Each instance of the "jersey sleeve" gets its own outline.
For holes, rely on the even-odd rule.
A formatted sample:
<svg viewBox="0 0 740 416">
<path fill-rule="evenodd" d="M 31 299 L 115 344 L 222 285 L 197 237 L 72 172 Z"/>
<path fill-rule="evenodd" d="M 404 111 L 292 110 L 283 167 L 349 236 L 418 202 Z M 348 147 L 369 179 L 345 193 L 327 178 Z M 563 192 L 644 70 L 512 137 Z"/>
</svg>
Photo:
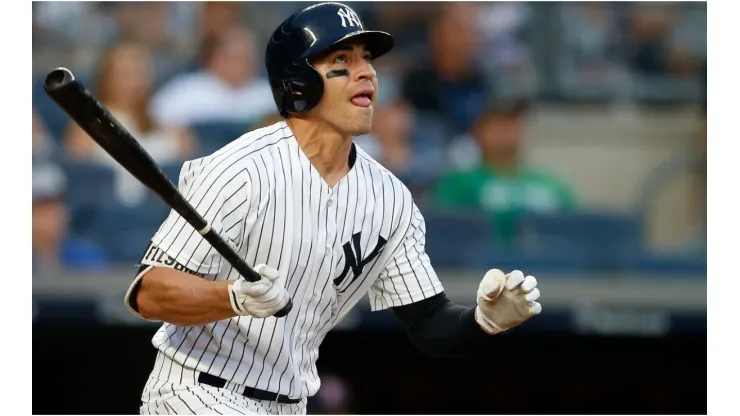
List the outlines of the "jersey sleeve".
<svg viewBox="0 0 740 416">
<path fill-rule="evenodd" d="M 237 252 L 241 246 L 245 232 L 244 227 L 247 213 L 250 187 L 246 176 L 240 170 L 222 166 L 216 159 L 203 162 L 199 161 L 185 164 L 180 174 L 179 187 L 181 192 L 190 203 L 208 223 L 213 230 L 230 246 Z M 218 273 L 222 265 L 221 255 L 187 222 L 174 209 L 169 215 L 154 235 L 151 241 L 154 248 L 150 247 L 142 260 L 142 264 L 161 263 L 160 258 L 170 259 L 165 266 L 179 265 L 187 269 L 193 274 L 209 275 Z M 157 253 L 156 256 L 148 255 L 148 252 Z"/>
<path fill-rule="evenodd" d="M 424 219 L 417 206 L 413 204 L 411 219 L 402 242 L 395 251 L 378 278 L 369 291 L 369 298 L 372 311 L 376 311 L 417 302 L 443 292 L 443 287 L 435 271 L 425 250 L 425 239 L 426 229 Z"/>
<path fill-rule="evenodd" d="M 235 250 L 240 250 L 245 232 L 244 226 L 248 208 L 250 183 L 238 172 L 216 166 L 210 167 L 201 162 L 186 162 L 181 170 L 178 188 L 188 201 L 220 236 Z M 124 297 L 124 303 L 130 312 L 143 319 L 139 312 L 136 297 L 142 277 L 154 267 L 167 267 L 201 277 L 218 273 L 222 266 L 222 257 L 200 234 L 175 211 L 173 209 L 153 237 L 144 251 L 136 277 L 129 287 Z"/>
</svg>

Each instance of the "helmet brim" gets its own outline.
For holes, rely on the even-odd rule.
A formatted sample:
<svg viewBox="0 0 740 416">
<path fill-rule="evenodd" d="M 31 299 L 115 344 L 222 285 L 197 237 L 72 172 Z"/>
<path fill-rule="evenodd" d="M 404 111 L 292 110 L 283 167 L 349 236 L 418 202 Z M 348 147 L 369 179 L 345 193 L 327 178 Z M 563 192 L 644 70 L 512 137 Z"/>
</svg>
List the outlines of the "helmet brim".
<svg viewBox="0 0 740 416">
<path fill-rule="evenodd" d="M 359 30 L 347 34 L 326 47 L 319 50 L 308 51 L 306 58 L 314 56 L 328 52 L 338 45 L 350 41 L 358 41 L 363 44 L 370 53 L 373 60 L 378 58 L 389 52 L 395 46 L 395 40 L 393 36 L 386 32 L 381 31 Z"/>
</svg>

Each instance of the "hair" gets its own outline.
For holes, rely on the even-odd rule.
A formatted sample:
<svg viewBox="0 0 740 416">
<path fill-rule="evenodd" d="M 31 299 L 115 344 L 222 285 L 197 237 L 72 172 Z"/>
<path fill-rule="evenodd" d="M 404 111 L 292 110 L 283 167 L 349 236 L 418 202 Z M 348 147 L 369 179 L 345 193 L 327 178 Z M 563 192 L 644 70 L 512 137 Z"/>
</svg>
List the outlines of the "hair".
<svg viewBox="0 0 740 416">
<path fill-rule="evenodd" d="M 198 52 L 197 57 L 197 61 L 201 67 L 206 67 L 210 62 L 213 56 L 218 49 L 223 43 L 223 41 L 219 36 L 215 35 L 211 35 L 203 38 L 200 43 Z"/>
<path fill-rule="evenodd" d="M 94 89 L 100 101 L 104 104 L 111 99 L 111 94 L 110 85 L 115 81 L 112 77 L 112 68 L 115 63 L 116 55 L 121 49 L 128 46 L 141 49 L 149 53 L 148 49 L 143 45 L 134 41 L 122 41 L 111 46 L 104 54 L 98 65 L 95 77 L 95 85 Z M 140 98 L 140 100 L 135 107 L 133 116 L 137 124 L 137 128 L 146 133 L 156 128 L 155 124 L 148 112 L 148 105 L 151 98 L 152 91 L 148 91 L 145 95 Z"/>
<path fill-rule="evenodd" d="M 210 64 L 213 58 L 222 48 L 241 36 L 245 36 L 252 42 L 254 42 L 256 37 L 253 31 L 249 28 L 245 26 L 233 26 L 218 34 L 212 34 L 204 37 L 199 43 L 197 57 L 198 62 L 201 66 L 206 67 Z"/>
</svg>

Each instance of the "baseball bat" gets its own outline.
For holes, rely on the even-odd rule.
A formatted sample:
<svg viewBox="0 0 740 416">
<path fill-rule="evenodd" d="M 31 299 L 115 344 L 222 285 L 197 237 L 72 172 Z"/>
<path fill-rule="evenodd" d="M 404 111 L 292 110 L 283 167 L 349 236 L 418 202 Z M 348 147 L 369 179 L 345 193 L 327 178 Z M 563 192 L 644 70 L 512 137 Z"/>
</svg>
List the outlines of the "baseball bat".
<svg viewBox="0 0 740 416">
<path fill-rule="evenodd" d="M 138 180 L 156 194 L 202 235 L 205 240 L 215 249 L 246 279 L 253 282 L 260 280 L 261 276 L 244 262 L 242 258 L 212 229 L 208 223 L 179 192 L 176 187 L 165 175 L 149 154 L 143 149 L 139 143 L 87 89 L 67 68 L 59 67 L 47 74 L 44 84 L 45 91 L 59 107 L 114 159 Z M 292 308 L 292 299 L 288 304 L 273 316 L 280 317 L 287 315 Z"/>
</svg>

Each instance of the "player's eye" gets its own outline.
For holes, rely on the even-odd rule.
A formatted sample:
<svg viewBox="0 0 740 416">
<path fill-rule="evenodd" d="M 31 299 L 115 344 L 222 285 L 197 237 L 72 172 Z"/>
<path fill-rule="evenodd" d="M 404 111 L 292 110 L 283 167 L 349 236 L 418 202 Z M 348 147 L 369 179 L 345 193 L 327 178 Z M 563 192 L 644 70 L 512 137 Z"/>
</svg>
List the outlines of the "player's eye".
<svg viewBox="0 0 740 416">
<path fill-rule="evenodd" d="M 370 53 L 366 53 L 364 57 L 364 58 L 367 62 L 371 62 L 372 61 L 372 57 Z"/>
<path fill-rule="evenodd" d="M 342 54 L 341 54 L 337 56 L 336 56 L 334 61 L 336 62 L 334 63 L 346 63 L 347 61 L 346 55 Z"/>
</svg>

